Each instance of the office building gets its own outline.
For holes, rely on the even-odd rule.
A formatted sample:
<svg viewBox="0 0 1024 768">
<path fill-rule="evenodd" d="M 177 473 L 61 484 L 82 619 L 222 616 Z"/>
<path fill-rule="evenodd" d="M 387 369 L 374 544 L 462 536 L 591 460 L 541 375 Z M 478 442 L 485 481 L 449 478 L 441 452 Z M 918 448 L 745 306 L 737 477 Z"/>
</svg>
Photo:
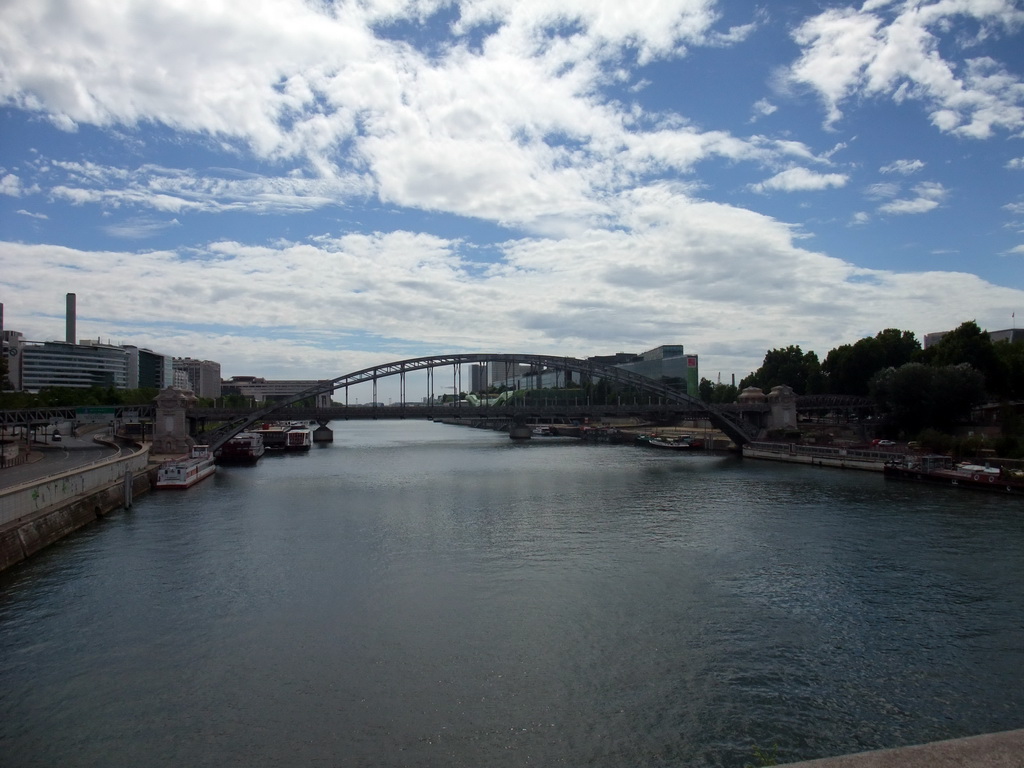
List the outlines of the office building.
<svg viewBox="0 0 1024 768">
<path fill-rule="evenodd" d="M 72 344 L 54 341 L 36 342 L 19 340 L 17 346 L 12 346 L 13 356 L 18 358 L 17 385 L 12 375 L 12 385 L 23 391 L 36 392 L 46 387 L 88 388 L 94 386 L 124 389 L 128 387 L 128 351 L 121 347 L 93 342 L 85 344 Z"/>
<path fill-rule="evenodd" d="M 995 331 L 986 332 L 989 338 L 994 344 L 1001 341 L 1007 341 L 1012 343 L 1019 342 L 1024 342 L 1024 329 L 1018 329 L 1014 328 Z M 922 342 L 923 349 L 926 349 L 936 344 L 951 331 L 925 333 Z"/>
<path fill-rule="evenodd" d="M 131 345 L 122 346 L 128 354 L 128 389 L 147 388 L 163 389 L 173 384 L 173 359 L 169 356 L 157 353 L 150 350 Z"/>
<path fill-rule="evenodd" d="M 616 366 L 660 382 L 666 380 L 671 386 L 678 386 L 680 390 L 695 397 L 699 394 L 698 356 L 685 354 L 683 345 L 663 345 L 640 354 L 635 361 L 616 364 Z"/>
<path fill-rule="evenodd" d="M 207 360 L 196 360 L 189 357 L 173 359 L 173 368 L 176 375 L 179 371 L 185 375 L 186 383 L 182 388 L 190 389 L 197 397 L 216 399 L 222 395 L 221 378 L 221 367 L 219 363 Z"/>
<path fill-rule="evenodd" d="M 253 399 L 255 403 L 261 405 L 281 400 L 321 384 L 326 384 L 329 380 L 267 380 L 261 377 L 249 376 L 235 376 L 221 384 L 221 391 L 223 395 L 234 394 Z M 323 408 L 331 406 L 331 392 L 324 392 L 315 396 L 314 407 Z"/>
</svg>

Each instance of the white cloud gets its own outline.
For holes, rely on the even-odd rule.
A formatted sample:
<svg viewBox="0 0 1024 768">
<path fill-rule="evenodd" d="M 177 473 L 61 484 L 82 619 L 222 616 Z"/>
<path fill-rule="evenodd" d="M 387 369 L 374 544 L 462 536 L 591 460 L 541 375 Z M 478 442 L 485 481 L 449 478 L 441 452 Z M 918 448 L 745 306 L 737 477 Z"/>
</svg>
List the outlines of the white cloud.
<svg viewBox="0 0 1024 768">
<path fill-rule="evenodd" d="M 84 0 L 50 11 L 51 0 L 6 8 L 7 23 L 0 27 L 0 50 L 7 51 L 0 78 L 0 101 L 49 115 L 56 122 L 130 127 L 146 121 L 301 167 L 305 178 L 236 180 L 189 177 L 190 172 L 143 168 L 102 175 L 103 168 L 66 169 L 76 178 L 50 182 L 51 195 L 81 204 L 141 205 L 172 214 L 190 211 L 308 209 L 375 194 L 387 203 L 478 218 L 541 232 L 568 231 L 602 222 L 608 214 L 607 197 L 647 174 L 667 168 L 687 172 L 707 156 L 764 163 L 799 146 L 799 142 L 736 138 L 723 131 L 701 132 L 679 120 L 640 113 L 598 96 L 601 88 L 623 70 L 624 52 L 635 53 L 640 63 L 685 55 L 691 46 L 736 44 L 754 31 L 753 23 L 718 32 L 715 0 L 668 0 L 639 8 L 611 0 L 464 0 L 453 35 L 434 48 L 423 50 L 376 36 L 372 24 L 404 18 L 427 19 L 445 4 L 438 2 L 375 2 L 329 6 L 294 0 L 227 0 L 223 2 L 133 5 Z"/>
<path fill-rule="evenodd" d="M 347 199 L 367 195 L 371 188 L 369 180 L 356 174 L 338 175 L 332 178 L 311 178 L 301 173 L 282 176 L 264 176 L 223 168 L 206 169 L 201 173 L 192 169 L 174 169 L 150 165 L 130 169 L 73 162 L 53 161 L 44 164 L 38 178 L 53 184 L 49 191 L 52 196 L 77 204 L 94 203 L 111 207 L 136 206 L 172 213 L 187 211 L 203 212 L 246 211 L 257 213 L 283 213 L 309 211 L 343 204 Z"/>
<path fill-rule="evenodd" d="M 26 216 L 32 218 L 43 220 L 47 220 L 49 218 L 46 214 L 29 212 L 28 210 L 20 209 L 16 211 L 17 214 Z"/>
<path fill-rule="evenodd" d="M 359 199 L 431 213 L 442 212 L 516 228 L 480 262 L 476 242 L 394 229 L 273 241 L 205 243 L 200 235 L 174 250 L 119 248 L 102 251 L 0 242 L 4 284 L 33 286 L 5 298 L 9 325 L 45 339 L 69 288 L 80 294 L 82 335 L 123 337 L 168 352 L 222 360 L 226 373 L 322 377 L 426 351 L 519 348 L 529 338 L 530 351 L 576 354 L 646 348 L 655 339 L 700 339 L 702 361 L 721 370 L 750 371 L 781 339 L 823 352 L 850 339 L 851 328 L 944 328 L 962 307 L 1020 306 L 1021 293 L 970 276 L 865 270 L 796 245 L 796 226 L 696 195 L 709 194 L 701 163 L 751 164 L 766 180 L 749 188 L 762 192 L 826 190 L 850 183 L 830 162 L 845 142 L 824 153 L 790 133 L 746 136 L 614 99 L 632 99 L 641 63 L 686 56 L 699 46 L 731 45 L 753 33 L 752 24 L 720 31 L 713 0 L 672 0 L 637 5 L 614 0 L 464 0 L 454 31 L 435 43 L 380 38 L 372 25 L 453 10 L 445 0 L 375 0 L 336 4 L 290 0 L 153 3 L 37 0 L 5 5 L 0 30 L 0 103 L 43 115 L 69 130 L 88 124 L 116 130 L 129 148 L 149 126 L 167 127 L 172 142 L 264 161 L 266 176 L 233 170 L 134 165 L 129 151 L 119 166 L 44 157 L 19 168 L 12 190 L 43 189 L 48 199 L 129 214 L 104 230 L 118 237 L 146 238 L 200 213 L 306 213 Z M 876 3 L 820 16 L 797 74 L 823 93 L 833 111 L 864 92 L 926 100 L 950 131 L 1006 124 L 1013 87 L 997 67 L 978 62 L 970 72 L 974 100 L 941 99 L 921 84 L 905 90 L 873 84 L 887 54 L 900 51 L 893 26 L 867 14 L 896 6 Z M 899 183 L 869 189 L 886 214 L 920 211 L 942 204 L 945 188 L 924 184 L 905 195 Z M 903 159 L 885 167 L 900 175 L 923 167 Z M 776 106 L 762 99 L 754 109 L 770 115 Z M 126 285 L 160 286 L 155 290 L 124 291 Z M 231 326 L 212 336 L 210 320 Z M 857 211 L 853 224 L 871 220 Z"/>
<path fill-rule="evenodd" d="M 753 104 L 753 115 L 751 119 L 751 123 L 759 119 L 759 118 L 769 116 L 777 111 L 778 107 L 766 99 L 761 99 Z"/>
<path fill-rule="evenodd" d="M 106 225 L 102 229 L 108 234 L 114 237 L 128 239 L 142 239 L 154 236 L 170 228 L 180 226 L 179 222 L 175 219 L 164 221 L 148 218 L 133 218 L 114 224 Z"/>
<path fill-rule="evenodd" d="M 892 198 L 900 194 L 901 188 L 899 184 L 887 182 L 883 182 L 870 185 L 866 188 L 866 194 L 869 198 L 876 199 Z"/>
<path fill-rule="evenodd" d="M 531 352 L 585 355 L 612 349 L 645 349 L 653 339 L 700 338 L 703 362 L 720 370 L 752 371 L 766 350 L 785 339 L 822 352 L 851 341 L 849 328 L 942 328 L 966 306 L 1000 308 L 1021 303 L 1024 292 L 994 286 L 973 276 L 938 273 L 910 274 L 865 269 L 795 246 L 792 228 L 751 211 L 691 198 L 679 185 L 659 184 L 636 188 L 613 204 L 622 229 L 593 228 L 570 239 L 542 237 L 514 239 L 502 245 L 502 260 L 485 265 L 474 262 L 474 248 L 459 241 L 403 231 L 323 237 L 265 247 L 220 241 L 191 250 L 92 252 L 47 245 L 0 243 L 5 281 L 29 287 L 6 300 L 8 326 L 40 339 L 56 335 L 63 293 L 71 287 L 78 293 L 82 336 L 120 336 L 159 350 L 221 360 L 226 374 L 252 372 L 270 376 L 330 377 L 370 364 L 438 350 L 516 349 L 529 337 Z M 296 356 L 291 372 L 267 350 L 277 339 Z M 210 317 L 228 326 L 214 338 L 205 330 Z M 150 290 L 123 291 L 124 285 L 160 285 L 159 301 Z M 372 339 L 373 357 L 357 339 Z"/>
<path fill-rule="evenodd" d="M 897 215 L 926 213 L 938 207 L 946 197 L 948 193 L 941 183 L 933 182 L 925 182 L 917 185 L 913 188 L 914 197 L 894 200 L 879 207 L 878 212 Z"/>
<path fill-rule="evenodd" d="M 833 187 L 844 187 L 848 180 L 848 176 L 844 174 L 833 173 L 825 174 L 817 173 L 801 167 L 794 167 L 781 172 L 763 182 L 751 185 L 751 189 L 757 192 L 780 191 L 790 192 L 797 191 L 821 190 Z"/>
<path fill-rule="evenodd" d="M 1017 158 L 1010 159 L 1006 164 L 1007 169 L 1024 169 L 1024 157 Z"/>
<path fill-rule="evenodd" d="M 8 173 L 0 178 L 0 194 L 15 197 L 21 196 L 22 190 L 21 181 L 16 175 Z"/>
<path fill-rule="evenodd" d="M 793 36 L 804 51 L 788 73 L 791 82 L 812 87 L 821 96 L 826 108 L 826 123 L 831 125 L 841 118 L 843 102 L 866 96 L 886 96 L 898 103 L 910 99 L 923 102 L 931 112 L 932 121 L 940 130 L 978 139 L 988 138 L 997 128 L 1018 133 L 1024 126 L 1024 84 L 1019 73 L 1015 74 L 991 58 L 981 57 L 957 61 L 944 57 L 960 51 L 956 40 L 942 46 L 942 37 L 957 29 L 957 22 L 965 16 L 981 27 L 984 36 L 995 36 L 1004 30 L 1012 30 L 1024 23 L 1024 12 L 1011 0 L 937 0 L 911 3 L 870 3 L 859 8 L 833 8 L 799 25 Z"/>
<path fill-rule="evenodd" d="M 921 170 L 925 167 L 925 163 L 920 160 L 913 160 L 901 159 L 880 168 L 880 172 L 885 174 L 896 173 L 903 175 L 911 175 Z"/>
</svg>

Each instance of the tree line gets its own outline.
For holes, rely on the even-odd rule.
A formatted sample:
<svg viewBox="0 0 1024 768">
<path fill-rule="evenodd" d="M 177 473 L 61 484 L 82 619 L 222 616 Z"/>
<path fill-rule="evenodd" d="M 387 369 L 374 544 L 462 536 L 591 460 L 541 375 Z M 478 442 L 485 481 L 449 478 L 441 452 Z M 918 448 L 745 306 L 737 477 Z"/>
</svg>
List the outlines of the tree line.
<svg viewBox="0 0 1024 768">
<path fill-rule="evenodd" d="M 831 394 L 871 398 L 877 408 L 901 434 L 912 435 L 928 428 L 947 431 L 968 418 L 972 409 L 984 403 L 1024 400 L 1024 343 L 995 342 L 972 320 L 947 333 L 939 342 L 924 349 L 912 332 L 891 328 L 831 350 L 822 362 L 813 351 L 805 352 L 797 345 L 767 351 L 762 366 L 741 380 L 739 387 L 701 380 L 699 397 L 710 403 L 734 402 L 744 388 L 754 386 L 767 392 L 776 385 L 788 385 L 799 395 Z"/>
</svg>

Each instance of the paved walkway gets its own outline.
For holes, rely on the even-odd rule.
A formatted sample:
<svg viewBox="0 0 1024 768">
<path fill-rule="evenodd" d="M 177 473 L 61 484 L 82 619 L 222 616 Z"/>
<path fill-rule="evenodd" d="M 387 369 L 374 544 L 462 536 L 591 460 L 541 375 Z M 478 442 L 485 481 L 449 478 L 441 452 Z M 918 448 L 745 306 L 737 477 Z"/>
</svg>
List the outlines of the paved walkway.
<svg viewBox="0 0 1024 768">
<path fill-rule="evenodd" d="M 1024 729 L 936 742 L 923 745 L 867 752 L 788 764 L 785 768 L 1024 768 Z"/>
<path fill-rule="evenodd" d="M 58 443 L 45 443 L 36 442 L 32 444 L 27 462 L 13 466 L 0 468 L 0 490 L 36 480 L 76 468 L 117 453 L 117 449 L 94 441 L 91 433 L 76 437 L 65 437 Z"/>
</svg>

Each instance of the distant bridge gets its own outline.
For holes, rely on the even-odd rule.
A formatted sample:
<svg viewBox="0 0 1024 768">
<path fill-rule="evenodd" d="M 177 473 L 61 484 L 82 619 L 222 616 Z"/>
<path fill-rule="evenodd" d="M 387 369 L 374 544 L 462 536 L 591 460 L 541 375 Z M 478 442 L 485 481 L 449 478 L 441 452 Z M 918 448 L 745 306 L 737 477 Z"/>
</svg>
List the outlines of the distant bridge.
<svg viewBox="0 0 1024 768">
<path fill-rule="evenodd" d="M 377 401 L 377 383 L 381 378 L 399 376 L 400 402 L 406 403 L 406 374 L 416 371 L 427 371 L 427 399 L 433 403 L 435 372 L 451 367 L 452 387 L 455 393 L 463 391 L 461 367 L 465 365 L 497 363 L 529 365 L 533 370 L 562 373 L 570 381 L 568 374 L 576 374 L 580 382 L 601 380 L 632 388 L 648 397 L 650 406 L 656 405 L 673 410 L 683 409 L 698 411 L 739 446 L 753 440 L 756 435 L 753 427 L 745 423 L 740 414 L 710 405 L 660 382 L 618 367 L 569 357 L 522 354 L 471 353 L 421 357 L 397 361 L 359 370 L 321 383 L 240 417 L 204 435 L 204 439 L 214 451 L 236 434 L 277 414 L 292 405 L 320 394 L 345 390 L 346 416 L 353 417 L 355 409 L 348 405 L 348 387 L 372 382 L 373 400 Z M 484 416 L 490 407 L 462 407 L 461 412 Z M 406 411 L 408 416 L 418 413 L 426 414 L 426 410 L 413 406 Z M 522 409 L 502 407 L 501 413 L 522 413 Z M 527 383 L 535 374 L 525 374 L 521 378 Z M 591 412 L 600 406 L 587 403 L 586 408 Z"/>
<path fill-rule="evenodd" d="M 613 366 L 567 357 L 520 354 L 490 354 L 485 353 L 432 356 L 403 360 L 363 369 L 318 384 L 285 399 L 256 410 L 199 409 L 191 415 L 227 423 L 203 436 L 217 448 L 233 435 L 272 417 L 337 419 L 418 418 L 456 416 L 485 418 L 559 415 L 572 417 L 637 415 L 657 418 L 667 414 L 705 417 L 739 446 L 755 440 L 757 428 L 744 420 L 743 415 L 767 410 L 767 404 L 733 404 L 711 405 L 651 379 Z M 433 391 L 436 369 L 452 368 L 452 387 L 455 392 L 463 392 L 461 366 L 495 362 L 529 365 L 536 369 L 577 375 L 579 382 L 601 380 L 631 387 L 646 397 L 646 401 L 613 405 L 584 402 L 544 404 L 491 406 L 446 405 L 438 403 Z M 60 422 L 100 421 L 110 423 L 153 419 L 154 405 L 117 406 L 36 408 L 0 411 L 0 425 L 33 427 Z M 377 402 L 377 380 L 398 375 L 401 395 L 397 406 L 350 405 L 348 401 L 348 388 L 359 384 L 372 383 L 372 401 Z M 867 415 L 874 409 L 870 399 L 826 395 L 797 398 L 800 412 L 848 411 Z M 306 398 L 345 389 L 345 406 L 307 411 L 290 407 Z M 410 372 L 427 370 L 427 406 L 408 404 L 405 375 Z M 527 374 L 522 377 L 527 385 L 536 374 Z M 567 374 L 562 385 L 571 381 Z"/>
</svg>

